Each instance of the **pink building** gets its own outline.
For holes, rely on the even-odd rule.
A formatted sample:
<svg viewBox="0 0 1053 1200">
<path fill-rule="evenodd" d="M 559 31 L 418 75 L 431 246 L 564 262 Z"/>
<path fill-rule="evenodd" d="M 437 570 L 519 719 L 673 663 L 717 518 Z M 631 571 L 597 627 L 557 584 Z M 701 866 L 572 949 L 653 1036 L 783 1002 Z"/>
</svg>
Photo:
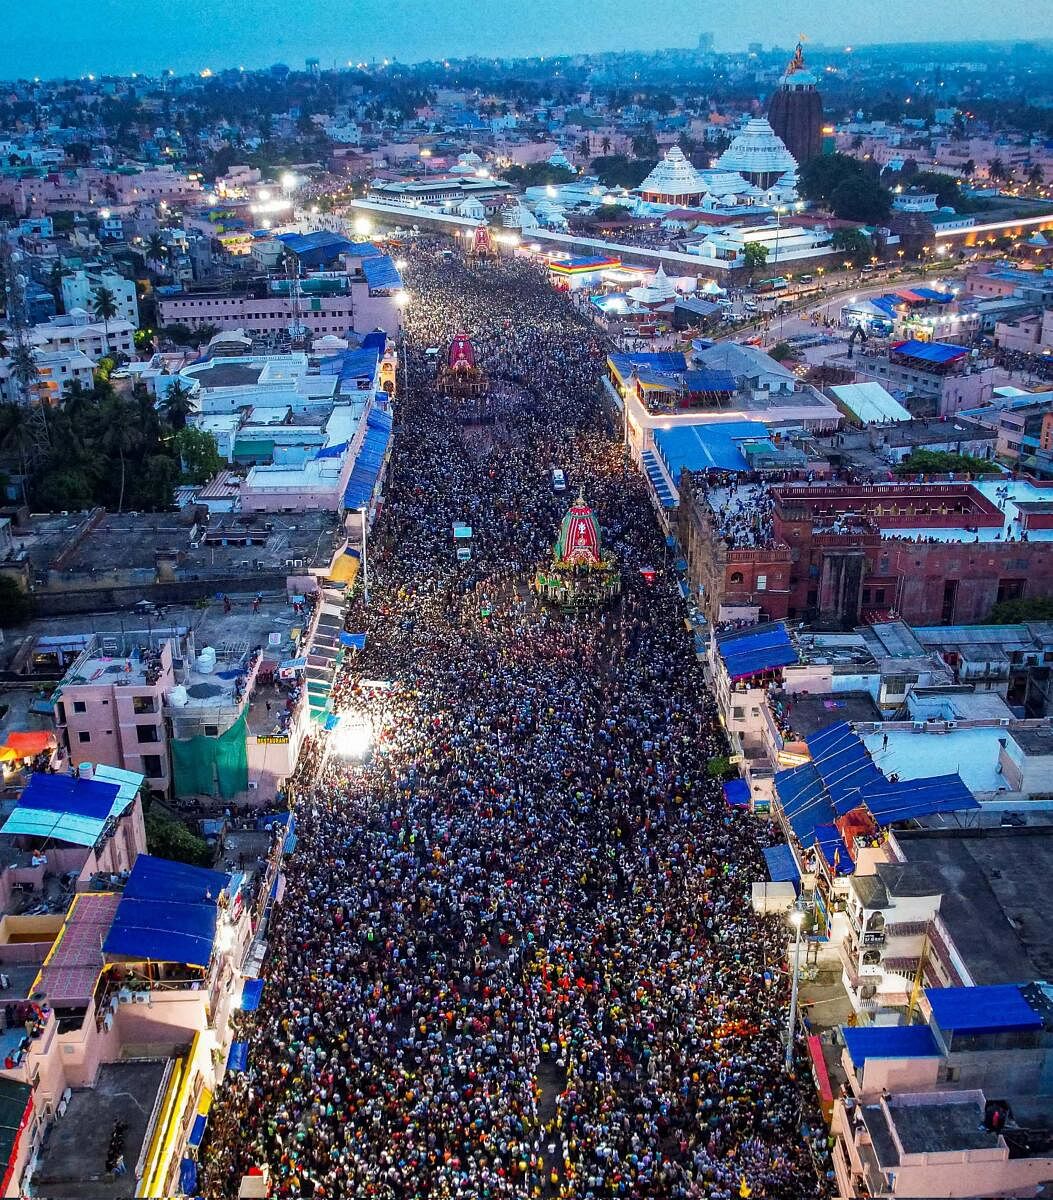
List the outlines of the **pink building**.
<svg viewBox="0 0 1053 1200">
<path fill-rule="evenodd" d="M 225 293 L 182 293 L 171 296 L 158 296 L 158 312 L 161 325 L 183 324 L 194 330 L 202 326 L 245 330 L 253 334 L 287 331 L 297 320 L 315 335 L 333 334 L 341 337 L 351 328 L 365 332 L 380 328 L 393 337 L 401 327 L 401 312 L 392 296 L 370 296 L 367 283 L 351 281 L 349 294 L 334 296 L 313 296 L 300 299 L 299 305 L 293 297 L 273 295 L 261 298 Z"/>
<path fill-rule="evenodd" d="M 167 792 L 172 781 L 163 713 L 165 693 L 175 686 L 172 646 L 167 639 L 144 653 L 138 645 L 127 655 L 117 635 L 94 637 L 64 677 L 53 696 L 55 725 L 60 754 L 72 767 L 85 760 L 100 761 L 143 774 L 152 790 Z"/>
</svg>

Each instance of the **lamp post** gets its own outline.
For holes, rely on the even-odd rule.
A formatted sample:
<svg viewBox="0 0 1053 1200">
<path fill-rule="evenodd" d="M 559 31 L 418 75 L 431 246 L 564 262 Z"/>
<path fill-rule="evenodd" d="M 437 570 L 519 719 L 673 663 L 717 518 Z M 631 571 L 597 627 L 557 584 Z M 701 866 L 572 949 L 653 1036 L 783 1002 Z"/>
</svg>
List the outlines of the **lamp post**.
<svg viewBox="0 0 1053 1200">
<path fill-rule="evenodd" d="M 365 607 L 369 607 L 369 583 L 367 549 L 368 527 L 368 503 L 361 506 L 358 510 L 361 519 L 362 565 L 363 591 L 363 599 Z"/>
<path fill-rule="evenodd" d="M 805 913 L 800 897 L 789 913 L 789 921 L 795 932 L 791 996 L 788 1015 L 784 1067 L 786 1073 L 792 1072 L 799 980 L 801 936 Z"/>
</svg>

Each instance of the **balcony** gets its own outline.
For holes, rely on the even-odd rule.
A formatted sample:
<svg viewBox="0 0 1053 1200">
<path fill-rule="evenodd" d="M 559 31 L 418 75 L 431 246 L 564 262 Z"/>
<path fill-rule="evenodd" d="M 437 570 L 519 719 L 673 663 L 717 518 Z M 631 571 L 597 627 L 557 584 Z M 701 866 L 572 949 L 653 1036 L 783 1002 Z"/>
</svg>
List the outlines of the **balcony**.
<svg viewBox="0 0 1053 1200">
<path fill-rule="evenodd" d="M 922 921 L 910 922 L 890 923 L 885 926 L 886 937 L 891 938 L 901 937 L 905 938 L 921 936 L 927 932 L 928 922 Z"/>
<path fill-rule="evenodd" d="M 851 953 L 845 942 L 841 942 L 838 948 L 839 956 L 849 981 L 853 988 L 858 987 L 860 980 L 859 965 L 856 955 Z"/>
</svg>

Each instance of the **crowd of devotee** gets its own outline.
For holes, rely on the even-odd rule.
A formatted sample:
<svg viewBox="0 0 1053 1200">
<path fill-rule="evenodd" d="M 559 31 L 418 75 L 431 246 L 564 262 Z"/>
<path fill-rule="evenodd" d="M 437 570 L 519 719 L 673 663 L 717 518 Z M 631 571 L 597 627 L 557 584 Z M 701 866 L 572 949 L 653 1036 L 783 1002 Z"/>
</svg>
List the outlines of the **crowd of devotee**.
<svg viewBox="0 0 1053 1200">
<path fill-rule="evenodd" d="M 238 1018 L 250 1048 L 247 1071 L 229 1076 L 213 1110 L 200 1170 L 204 1196 L 235 1196 L 242 1173 L 266 1163 L 277 1197 L 473 1200 L 506 1197 L 646 1200 L 754 1196 L 785 1200 L 828 1195 L 832 1170 L 808 1078 L 782 1070 L 788 995 L 785 921 L 752 912 L 749 885 L 763 876 L 763 824 L 726 805 L 710 760 L 728 751 L 670 580 L 661 573 L 664 545 L 641 480 L 608 427 L 599 396 L 605 346 L 533 264 L 517 260 L 466 265 L 421 247 L 409 252 L 408 383 L 399 400 L 384 506 L 370 541 L 370 607 L 356 593 L 346 623 L 368 641 L 345 661 L 333 706 L 361 733 L 358 755 L 343 755 L 339 732 L 309 742 L 290 787 L 299 837 L 270 929 L 260 1008 Z M 549 559 L 561 516 L 581 488 L 625 579 L 621 598 L 607 609 L 571 617 L 542 607 L 528 587 L 535 568 Z M 462 406 L 436 393 L 430 348 L 466 331 L 492 387 L 487 423 L 464 424 Z M 471 560 L 458 562 L 452 523 L 471 526 Z M 565 470 L 571 495 L 553 495 L 551 469 Z"/>
<path fill-rule="evenodd" d="M 738 474 L 713 472 L 710 479 L 702 478 L 700 486 L 707 493 L 719 536 L 732 548 L 758 547 L 770 545 L 772 540 L 772 517 L 774 510 L 774 498 L 763 483 L 743 482 Z"/>
</svg>

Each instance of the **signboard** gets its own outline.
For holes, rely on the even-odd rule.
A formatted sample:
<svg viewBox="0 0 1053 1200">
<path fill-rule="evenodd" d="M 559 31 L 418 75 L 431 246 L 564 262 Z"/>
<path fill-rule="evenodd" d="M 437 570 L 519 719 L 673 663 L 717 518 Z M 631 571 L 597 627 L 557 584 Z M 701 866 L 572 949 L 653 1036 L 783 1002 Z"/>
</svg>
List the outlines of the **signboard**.
<svg viewBox="0 0 1053 1200">
<path fill-rule="evenodd" d="M 290 738 L 286 735 L 276 735 L 272 736 L 257 736 L 256 740 L 257 744 L 273 744 L 277 745 L 282 744 L 288 744 Z"/>
<path fill-rule="evenodd" d="M 268 645 L 272 647 L 278 647 L 282 645 L 285 636 L 279 632 L 271 632 L 268 636 Z"/>
<path fill-rule="evenodd" d="M 458 547 L 457 554 L 458 561 L 463 562 L 470 560 L 471 556 L 471 549 L 467 547 Z"/>
<path fill-rule="evenodd" d="M 453 535 L 455 539 L 470 539 L 473 535 L 472 527 L 458 522 L 453 523 Z"/>
<path fill-rule="evenodd" d="M 863 934 L 862 940 L 864 945 L 869 945 L 882 944 L 886 941 L 884 933 L 872 932 Z"/>
</svg>

